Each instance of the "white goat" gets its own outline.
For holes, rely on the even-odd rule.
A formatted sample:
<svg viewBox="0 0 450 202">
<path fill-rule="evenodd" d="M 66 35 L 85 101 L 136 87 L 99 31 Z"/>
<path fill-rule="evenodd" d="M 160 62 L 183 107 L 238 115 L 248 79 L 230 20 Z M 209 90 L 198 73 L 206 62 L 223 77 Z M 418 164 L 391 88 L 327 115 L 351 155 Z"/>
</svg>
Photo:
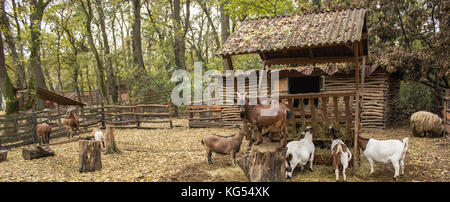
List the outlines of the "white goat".
<svg viewBox="0 0 450 202">
<path fill-rule="evenodd" d="M 290 179 L 294 170 L 297 166 L 300 166 L 302 172 L 304 169 L 304 164 L 305 166 L 309 160 L 310 166 L 310 170 L 313 171 L 313 164 L 315 147 L 312 141 L 313 137 L 313 132 L 312 128 L 308 126 L 305 130 L 304 134 L 304 138 L 299 141 L 292 141 L 287 144 L 286 158 L 285 163 L 285 168 L 286 178 Z"/>
<path fill-rule="evenodd" d="M 404 162 L 407 150 L 409 137 L 404 138 L 402 142 L 398 140 L 377 140 L 372 138 L 368 138 L 358 137 L 358 144 L 363 151 L 365 158 L 369 161 L 370 165 L 370 173 L 372 174 L 374 171 L 374 161 L 386 164 L 387 163 L 391 162 L 394 168 L 394 180 L 397 180 L 399 176 L 404 174 Z"/>
<path fill-rule="evenodd" d="M 104 136 L 101 130 L 97 128 L 94 128 L 92 132 L 94 136 L 94 140 L 96 141 L 100 141 L 101 143 L 102 148 L 104 148 L 105 147 L 104 142 Z"/>
</svg>

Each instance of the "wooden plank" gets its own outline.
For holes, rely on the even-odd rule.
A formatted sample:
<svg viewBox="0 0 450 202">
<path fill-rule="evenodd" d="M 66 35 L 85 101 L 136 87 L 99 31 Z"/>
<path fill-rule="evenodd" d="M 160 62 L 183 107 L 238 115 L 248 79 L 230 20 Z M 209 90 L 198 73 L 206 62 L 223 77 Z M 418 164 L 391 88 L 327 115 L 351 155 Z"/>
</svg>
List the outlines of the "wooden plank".
<svg viewBox="0 0 450 202">
<path fill-rule="evenodd" d="M 346 122 L 346 128 L 347 136 L 349 137 L 351 130 L 350 126 L 351 120 L 350 105 L 350 101 L 349 103 L 350 98 L 347 96 L 345 97 L 344 98 L 345 106 Z"/>
<path fill-rule="evenodd" d="M 311 117 L 313 130 L 318 131 L 316 125 L 316 118 L 315 107 L 314 100 L 313 98 L 309 98 L 309 104 L 311 112 Z"/>
<path fill-rule="evenodd" d="M 354 164 L 354 175 L 355 175 L 358 168 L 359 155 L 358 148 L 358 144 L 356 144 L 358 141 L 359 132 L 360 120 L 360 107 L 359 78 L 359 64 L 358 47 L 358 43 L 354 42 L 354 50 L 355 58 L 354 56 L 355 68 L 355 83 L 356 101 L 355 118 L 355 122 L 354 149 L 354 158 L 355 158 L 353 162 Z"/>
<path fill-rule="evenodd" d="M 328 99 L 327 97 L 323 97 L 322 100 L 322 107 L 321 111 L 322 109 L 323 125 L 324 125 L 323 129 L 325 134 L 328 134 L 328 114 L 327 109 Z"/>
<path fill-rule="evenodd" d="M 289 99 L 288 102 L 289 109 L 291 110 L 291 120 L 292 130 L 293 136 L 296 136 L 297 133 L 296 128 L 295 113 L 295 111 L 293 109 L 293 105 L 294 99 Z"/>
<path fill-rule="evenodd" d="M 303 99 L 299 99 L 299 104 L 301 115 L 302 125 L 301 129 L 302 127 L 302 131 L 304 131 L 306 127 L 306 123 L 304 105 Z"/>
<path fill-rule="evenodd" d="M 338 97 L 351 96 L 355 96 L 355 91 L 336 91 L 332 92 L 328 92 L 316 93 L 311 93 L 293 94 L 281 94 L 279 95 L 280 99 L 291 99 L 308 98 L 312 98 L 331 97 Z"/>
<path fill-rule="evenodd" d="M 335 123 L 334 126 L 337 130 L 339 127 L 339 117 L 338 102 L 338 97 L 333 97 L 334 114 Z"/>
<path fill-rule="evenodd" d="M 269 59 L 264 61 L 266 65 L 286 64 L 302 64 L 321 63 L 337 63 L 348 62 L 352 62 L 354 58 L 352 57 L 317 57 L 313 58 L 305 57 L 293 57 L 289 58 L 283 58 Z"/>
</svg>

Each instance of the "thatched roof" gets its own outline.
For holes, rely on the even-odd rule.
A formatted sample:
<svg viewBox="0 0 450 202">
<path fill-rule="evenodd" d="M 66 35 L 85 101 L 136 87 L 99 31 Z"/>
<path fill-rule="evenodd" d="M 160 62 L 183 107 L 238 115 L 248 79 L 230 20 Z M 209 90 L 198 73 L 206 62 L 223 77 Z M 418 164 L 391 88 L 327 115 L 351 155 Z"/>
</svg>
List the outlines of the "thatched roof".
<svg viewBox="0 0 450 202">
<path fill-rule="evenodd" d="M 37 87 L 36 96 L 39 98 L 50 101 L 56 103 L 60 105 L 73 105 L 82 107 L 86 105 L 87 104 L 82 103 L 66 97 L 59 95 L 55 93 L 42 88 Z"/>
<path fill-rule="evenodd" d="M 221 56 L 254 53 L 284 51 L 295 49 L 333 46 L 338 45 L 343 45 L 357 41 L 361 41 L 364 38 L 363 33 L 368 31 L 365 27 L 365 16 L 366 10 L 362 8 L 357 9 L 351 9 L 327 12 L 313 13 L 291 16 L 253 19 L 242 21 L 237 29 L 227 40 L 222 47 L 216 54 Z M 367 56 L 367 43 L 363 43 L 363 54 Z M 322 55 L 325 56 L 341 56 L 338 50 L 332 55 Z M 315 54 L 319 54 L 325 51 L 320 51 Z M 287 56 L 292 57 L 290 52 Z M 347 54 L 354 54 L 351 51 Z M 297 54 L 293 57 L 299 57 Z"/>
</svg>

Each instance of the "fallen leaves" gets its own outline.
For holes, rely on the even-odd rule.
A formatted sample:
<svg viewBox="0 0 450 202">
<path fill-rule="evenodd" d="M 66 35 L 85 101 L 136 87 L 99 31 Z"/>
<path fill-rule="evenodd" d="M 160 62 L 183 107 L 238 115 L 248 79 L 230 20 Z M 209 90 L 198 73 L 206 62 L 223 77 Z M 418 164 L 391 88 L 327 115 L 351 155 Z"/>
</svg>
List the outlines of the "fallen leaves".
<svg viewBox="0 0 450 202">
<path fill-rule="evenodd" d="M 133 181 L 142 182 L 169 181 L 248 181 L 240 168 L 231 164 L 230 156 L 213 154 L 211 166 L 206 163 L 206 155 L 203 147 L 200 142 L 201 138 L 208 134 L 213 133 L 221 135 L 232 135 L 236 129 L 216 128 L 199 128 L 191 129 L 187 128 L 187 119 L 175 119 L 175 125 L 183 125 L 170 130 L 166 124 L 153 124 L 152 127 L 167 127 L 167 129 L 141 130 L 133 129 L 116 129 L 114 135 L 120 152 L 115 154 L 102 155 L 102 170 L 89 173 L 79 173 L 78 150 L 78 142 L 50 146 L 55 152 L 55 156 L 28 161 L 23 159 L 21 153 L 23 147 L 11 149 L 8 153 L 8 160 L 0 164 L 0 181 L 60 181 L 81 182 L 85 181 L 106 182 L 129 182 Z M 406 161 L 406 176 L 402 177 L 400 181 L 449 181 L 449 158 L 448 141 L 444 138 L 422 138 L 410 137 L 410 143 Z M 376 164 L 374 175 L 369 174 L 369 168 L 367 160 L 361 155 L 362 162 L 355 177 L 351 174 L 353 169 L 347 169 L 347 181 L 392 181 L 393 171 L 392 165 Z M 295 171 L 292 181 L 335 181 L 334 170 L 330 166 L 314 165 L 314 172 L 306 171 L 302 173 Z M 410 129 L 406 126 L 395 129 L 368 131 L 361 135 L 365 137 L 374 137 L 378 139 L 402 138 L 409 135 Z M 244 140 L 238 158 L 244 155 L 247 149 L 248 142 Z M 67 139 L 63 137 L 52 141 L 57 142 Z M 329 150 L 318 150 L 318 153 L 325 153 Z M 81 136 L 91 135 L 87 133 Z"/>
</svg>

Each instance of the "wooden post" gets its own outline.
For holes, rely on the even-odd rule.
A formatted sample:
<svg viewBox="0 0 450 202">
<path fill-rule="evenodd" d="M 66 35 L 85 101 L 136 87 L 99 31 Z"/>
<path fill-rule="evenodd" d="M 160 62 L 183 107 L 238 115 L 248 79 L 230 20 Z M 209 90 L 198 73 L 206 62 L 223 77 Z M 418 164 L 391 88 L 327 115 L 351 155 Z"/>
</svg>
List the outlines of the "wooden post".
<svg viewBox="0 0 450 202">
<path fill-rule="evenodd" d="M 309 98 L 309 103 L 311 115 L 311 120 L 313 129 L 317 131 L 316 123 L 315 108 L 314 100 L 313 98 Z"/>
<path fill-rule="evenodd" d="M 102 168 L 101 157 L 101 146 L 99 141 L 87 140 L 79 140 L 79 166 L 80 164 L 79 172 L 90 172 L 103 169 Z"/>
<path fill-rule="evenodd" d="M 115 142 L 114 133 L 114 128 L 110 127 L 109 126 L 106 130 L 105 141 L 105 149 L 104 154 L 111 154 L 119 152 L 119 151 Z"/>
<path fill-rule="evenodd" d="M 291 111 L 291 120 L 292 128 L 293 136 L 295 137 L 297 133 L 296 126 L 295 115 L 294 106 L 293 108 L 293 103 L 294 99 L 288 99 L 288 102 L 289 108 Z"/>
<path fill-rule="evenodd" d="M 302 123 L 302 131 L 304 131 L 306 127 L 306 118 L 303 99 L 299 99 L 299 103 L 301 115 Z"/>
<path fill-rule="evenodd" d="M 329 133 L 328 132 L 328 115 L 327 110 L 328 98 L 326 97 L 322 97 L 322 109 L 323 125 L 324 126 L 323 129 L 325 134 Z"/>
<path fill-rule="evenodd" d="M 345 106 L 346 122 L 346 129 L 347 137 L 350 137 L 351 127 L 350 128 L 351 121 L 350 104 L 350 98 L 349 96 L 345 96 L 344 98 Z"/>
<path fill-rule="evenodd" d="M 168 99 L 168 110 L 169 114 L 170 126 L 171 130 L 173 127 L 173 123 L 172 112 L 171 105 L 171 101 L 172 100 Z"/>
<path fill-rule="evenodd" d="M 355 125 L 354 146 L 354 159 L 353 163 L 354 165 L 353 174 L 356 174 L 356 172 L 358 168 L 359 155 L 357 142 L 358 142 L 360 118 L 360 102 L 359 81 L 359 64 L 358 47 L 358 43 L 354 42 L 355 64 L 355 91 L 356 95 L 355 112 Z"/>
<path fill-rule="evenodd" d="M 338 97 L 333 97 L 334 110 L 335 126 L 333 126 L 337 129 L 339 129 L 339 118 L 338 103 Z"/>
<path fill-rule="evenodd" d="M 101 118 L 102 116 L 101 123 L 101 129 L 105 129 L 106 128 L 105 121 L 105 110 L 103 100 L 101 103 Z"/>
</svg>

